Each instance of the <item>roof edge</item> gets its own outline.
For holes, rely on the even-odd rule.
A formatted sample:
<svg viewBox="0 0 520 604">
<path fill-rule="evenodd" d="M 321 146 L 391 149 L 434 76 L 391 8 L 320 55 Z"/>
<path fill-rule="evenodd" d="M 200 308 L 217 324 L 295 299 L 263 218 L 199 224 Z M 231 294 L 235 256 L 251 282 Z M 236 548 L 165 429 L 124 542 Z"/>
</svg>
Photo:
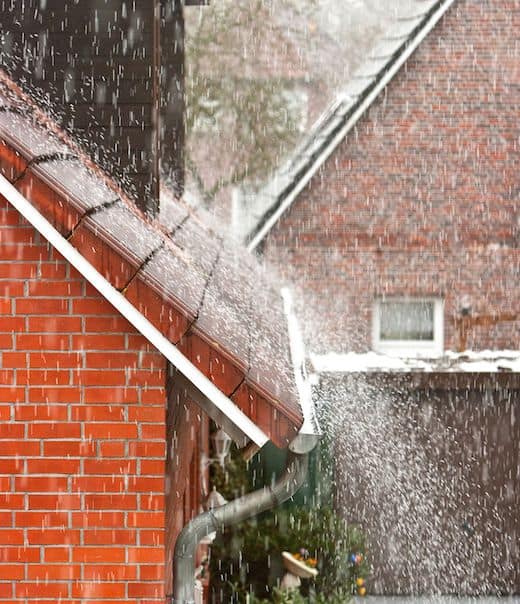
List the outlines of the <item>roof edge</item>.
<svg viewBox="0 0 520 604">
<path fill-rule="evenodd" d="M 227 417 L 238 433 L 248 438 L 261 447 L 271 439 L 227 397 L 173 344 L 114 287 L 98 272 L 96 268 L 57 231 L 44 217 L 4 176 L 0 174 L 0 194 L 81 274 L 119 312 L 158 350 L 167 358 L 186 379 L 212 403 L 219 412 Z"/>
<path fill-rule="evenodd" d="M 423 41 L 456 0 L 441 0 L 429 11 L 426 18 L 417 28 L 413 38 L 408 40 L 403 44 L 401 53 L 391 58 L 380 71 L 380 79 L 369 84 L 361 95 L 361 101 L 356 102 L 346 116 L 346 121 L 340 129 L 332 133 L 332 139 L 328 139 L 320 153 L 310 159 L 310 163 L 305 166 L 296 174 L 296 178 L 280 193 L 273 203 L 263 214 L 255 226 L 246 237 L 247 248 L 251 253 L 257 248 L 281 217 L 291 206 L 301 192 L 318 170 L 325 162 L 366 112 L 384 89 Z M 339 104 L 336 98 L 331 106 L 326 110 L 324 115 L 330 113 Z M 318 119 L 318 124 L 324 124 L 323 117 Z M 314 135 L 320 133 L 318 128 Z"/>
</svg>

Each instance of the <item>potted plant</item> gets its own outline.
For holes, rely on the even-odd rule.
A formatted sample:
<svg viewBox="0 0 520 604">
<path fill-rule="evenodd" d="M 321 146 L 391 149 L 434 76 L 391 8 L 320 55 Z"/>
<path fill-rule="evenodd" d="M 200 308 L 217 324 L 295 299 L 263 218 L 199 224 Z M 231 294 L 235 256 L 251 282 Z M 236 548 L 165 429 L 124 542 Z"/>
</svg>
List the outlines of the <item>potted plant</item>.
<svg viewBox="0 0 520 604">
<path fill-rule="evenodd" d="M 302 548 L 296 553 L 291 553 L 287 551 L 282 552 L 283 563 L 286 570 L 290 573 L 301 578 L 312 578 L 317 576 L 318 572 L 316 568 L 317 564 L 317 560 L 315 558 L 311 558 L 308 550 Z"/>
</svg>

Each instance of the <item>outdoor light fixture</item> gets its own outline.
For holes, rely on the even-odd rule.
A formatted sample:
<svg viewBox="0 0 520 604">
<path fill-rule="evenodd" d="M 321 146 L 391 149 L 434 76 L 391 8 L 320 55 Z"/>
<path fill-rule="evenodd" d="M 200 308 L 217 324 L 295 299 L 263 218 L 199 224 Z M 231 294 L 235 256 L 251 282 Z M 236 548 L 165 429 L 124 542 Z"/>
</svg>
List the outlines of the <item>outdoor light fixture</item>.
<svg viewBox="0 0 520 604">
<path fill-rule="evenodd" d="M 231 439 L 227 433 L 220 427 L 211 437 L 213 447 L 216 457 L 212 459 L 207 459 L 208 462 L 218 461 L 223 469 L 225 460 L 229 452 L 231 444 Z"/>
<path fill-rule="evenodd" d="M 213 444 L 213 451 L 215 451 L 215 457 L 208 457 L 204 454 L 201 455 L 200 460 L 200 466 L 202 485 L 202 492 L 207 494 L 207 477 L 204 471 L 210 464 L 216 461 L 219 463 L 221 468 L 224 469 L 227 455 L 231 446 L 231 438 L 220 427 L 215 433 L 211 435 L 211 441 Z"/>
</svg>

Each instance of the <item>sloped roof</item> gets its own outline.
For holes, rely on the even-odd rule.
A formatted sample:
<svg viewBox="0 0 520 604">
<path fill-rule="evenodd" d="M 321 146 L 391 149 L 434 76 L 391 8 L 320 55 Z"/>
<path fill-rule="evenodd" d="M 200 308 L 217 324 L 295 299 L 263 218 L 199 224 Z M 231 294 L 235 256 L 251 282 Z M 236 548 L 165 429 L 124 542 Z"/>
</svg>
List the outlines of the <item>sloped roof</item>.
<svg viewBox="0 0 520 604">
<path fill-rule="evenodd" d="M 256 209 L 252 221 L 253 225 L 246 239 L 250 250 L 255 249 L 320 167 L 333 152 L 359 120 L 425 37 L 429 33 L 455 0 L 417 0 L 411 13 L 399 17 L 378 45 L 373 49 L 368 58 L 355 73 L 347 85 L 315 124 L 307 137 L 265 187 L 257 194 L 253 205 Z"/>
<path fill-rule="evenodd" d="M 118 186 L 84 155 L 78 147 L 59 130 L 6 75 L 0 74 L 0 171 L 88 261 L 172 342 L 195 358 L 202 371 L 279 445 L 285 446 L 295 435 L 303 420 L 295 386 L 282 299 L 277 287 L 265 270 L 239 246 L 218 236 L 205 221 L 173 197 L 165 202 L 165 211 L 158 219 L 152 220 L 142 214 Z M 227 374 L 223 377 L 214 367 L 225 365 Z"/>
</svg>

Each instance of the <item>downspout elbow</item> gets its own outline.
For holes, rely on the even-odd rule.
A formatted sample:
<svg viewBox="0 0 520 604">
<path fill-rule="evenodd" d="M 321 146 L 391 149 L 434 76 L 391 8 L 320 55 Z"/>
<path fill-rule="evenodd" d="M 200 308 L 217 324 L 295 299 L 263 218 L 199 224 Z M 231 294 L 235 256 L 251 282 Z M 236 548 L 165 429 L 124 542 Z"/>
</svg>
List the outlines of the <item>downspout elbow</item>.
<svg viewBox="0 0 520 604">
<path fill-rule="evenodd" d="M 208 511 L 197 516 L 190 521 L 183 529 L 179 535 L 176 542 L 174 552 L 174 593 L 172 604 L 194 604 L 194 579 L 195 559 L 196 549 L 200 540 L 212 532 L 216 531 L 218 527 L 218 523 L 212 511 Z"/>
<path fill-rule="evenodd" d="M 175 545 L 174 558 L 174 598 L 172 604 L 194 604 L 194 574 L 196 549 L 200 540 L 209 534 L 257 515 L 280 505 L 294 495 L 302 485 L 307 475 L 308 461 L 308 453 L 302 454 L 290 453 L 287 466 L 284 472 L 272 486 L 263 488 L 243 496 L 230 502 L 219 508 L 201 514 L 189 522 L 180 533 Z"/>
</svg>

